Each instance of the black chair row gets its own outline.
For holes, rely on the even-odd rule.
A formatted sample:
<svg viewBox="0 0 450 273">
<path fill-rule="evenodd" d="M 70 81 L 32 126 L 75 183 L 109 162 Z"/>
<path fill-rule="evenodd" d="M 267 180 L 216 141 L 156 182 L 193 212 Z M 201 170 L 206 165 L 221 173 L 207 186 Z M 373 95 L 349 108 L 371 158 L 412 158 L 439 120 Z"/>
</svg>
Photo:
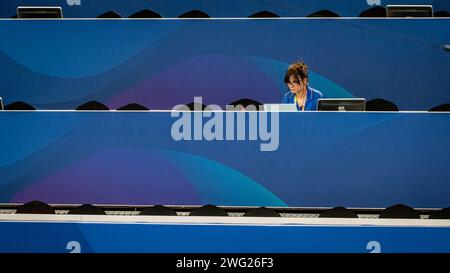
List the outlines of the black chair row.
<svg viewBox="0 0 450 273">
<path fill-rule="evenodd" d="M 380 98 L 378 98 L 366 101 L 366 111 L 399 111 L 398 107 L 394 103 Z M 263 104 L 251 99 L 245 98 L 230 103 L 229 106 L 234 106 L 234 110 L 259 110 Z M 77 107 L 76 110 L 88 110 L 105 111 L 110 110 L 107 106 L 97 101 L 90 101 Z M 5 110 L 36 110 L 33 106 L 22 101 L 18 101 L 9 104 L 4 107 Z M 137 103 L 131 103 L 116 109 L 122 111 L 146 111 L 150 109 Z M 206 105 L 195 102 L 192 102 L 185 105 L 190 110 L 199 110 L 206 111 L 213 110 Z M 431 112 L 450 112 L 450 103 L 446 103 L 434 107 L 428 110 Z"/>
<path fill-rule="evenodd" d="M 402 219 L 420 219 L 420 213 L 413 208 L 402 204 L 396 204 L 385 209 L 380 213 L 378 218 L 385 219 L 389 218 Z M 335 207 L 320 213 L 319 217 L 328 218 L 358 218 L 358 215 L 353 211 L 344 207 Z M 450 207 L 437 211 L 433 213 L 429 216 L 429 219 L 439 219 L 443 217 L 443 219 L 450 219 Z"/>
<path fill-rule="evenodd" d="M 189 216 L 229 216 L 227 212 L 222 208 L 218 207 L 214 205 L 206 205 L 195 209 L 189 213 Z M 244 217 L 281 217 L 280 214 L 273 210 L 268 208 L 263 207 L 259 207 L 259 208 L 250 209 L 243 214 Z"/>
<path fill-rule="evenodd" d="M 420 213 L 415 209 L 410 207 L 403 204 L 397 204 L 384 209 L 380 214 L 378 218 L 383 219 L 421 219 Z M 335 217 L 348 218 L 356 218 L 358 217 L 356 213 L 350 210 L 343 207 L 336 207 L 321 213 L 319 217 L 326 217 L 331 218 Z M 450 219 L 450 207 L 447 207 L 434 212 L 429 215 L 428 219 Z"/>
<path fill-rule="evenodd" d="M 110 110 L 107 106 L 99 102 L 95 101 L 91 101 L 87 103 L 85 103 L 77 107 L 76 110 Z M 35 107 L 27 103 L 21 101 L 17 101 L 12 103 L 5 105 L 4 110 L 36 110 Z M 135 103 L 131 103 L 116 109 L 119 110 L 136 110 L 134 111 L 141 110 L 149 110 L 148 108 L 139 104 Z"/>
<path fill-rule="evenodd" d="M 128 18 L 164 18 L 160 14 L 148 9 L 145 9 L 130 15 Z M 208 14 L 199 10 L 192 10 L 187 12 L 186 12 L 176 17 L 180 18 L 213 18 Z M 269 11 L 261 11 L 254 14 L 247 16 L 250 18 L 276 18 L 281 16 Z M 108 11 L 96 17 L 99 18 L 123 18 L 123 16 L 118 13 L 114 11 Z"/>
<path fill-rule="evenodd" d="M 110 110 L 108 106 L 97 101 L 90 101 L 79 106 L 74 110 L 85 110 L 106 111 Z M 20 101 L 16 101 L 5 106 L 3 110 L 36 110 L 35 107 L 27 103 Z M 150 109 L 140 104 L 135 103 L 131 103 L 116 109 L 122 111 L 147 111 Z M 230 105 L 240 106 L 241 107 L 248 107 L 249 105 L 253 105 L 257 107 L 263 104 L 256 101 L 249 99 L 243 99 L 231 103 Z M 196 103 L 196 102 L 186 104 L 186 107 L 190 110 L 194 110 L 198 109 L 205 110 L 211 110 L 205 105 Z"/>
<path fill-rule="evenodd" d="M 359 14 L 359 17 L 387 17 L 386 8 L 379 6 L 374 7 L 364 11 Z M 127 18 L 162 18 L 162 16 L 158 13 L 148 9 L 144 9 L 133 14 Z M 213 18 L 208 14 L 199 10 L 192 10 L 176 16 L 179 18 Z M 305 17 L 341 17 L 340 15 L 334 12 L 329 10 L 323 9 L 310 14 Z M 252 18 L 278 18 L 282 16 L 267 10 L 264 10 L 259 12 L 252 14 L 247 17 Z M 123 16 L 118 13 L 114 11 L 108 11 L 96 17 L 99 18 L 123 18 Z M 450 17 L 450 13 L 446 11 L 438 11 L 434 13 L 434 17 Z"/>
<path fill-rule="evenodd" d="M 88 110 L 105 111 L 110 110 L 108 106 L 97 101 L 90 101 L 77 107 L 75 110 Z M 27 103 L 21 101 L 17 101 L 9 104 L 4 107 L 5 110 L 36 110 L 35 107 Z M 145 111 L 150 109 L 140 104 L 135 103 L 131 103 L 117 109 L 117 110 L 128 111 Z M 259 106 L 263 104 L 256 101 L 249 99 L 243 99 L 231 103 L 230 105 L 236 105 L 236 106 L 240 105 L 244 107 L 251 105 Z M 205 105 L 193 102 L 186 105 L 189 110 L 201 109 L 204 110 L 211 110 Z"/>
<path fill-rule="evenodd" d="M 413 208 L 402 204 L 396 204 L 381 211 L 378 218 L 383 219 L 420 219 L 421 217 L 419 212 Z M 16 212 L 18 214 L 55 214 L 55 210 L 49 205 L 43 202 L 35 200 L 19 206 Z M 319 214 L 319 218 L 358 218 L 358 215 L 353 211 L 344 207 L 336 207 L 324 211 Z M 228 216 L 227 211 L 214 205 L 206 205 L 195 209 L 190 212 L 188 216 Z M 69 210 L 68 214 L 99 215 L 106 215 L 104 210 L 90 204 L 85 204 Z M 171 208 L 160 205 L 156 205 L 142 210 L 138 215 L 156 215 L 177 216 L 177 213 Z M 260 207 L 246 211 L 243 216 L 246 217 L 282 217 L 279 213 L 271 209 L 264 207 Z M 450 219 L 450 206 L 434 212 L 429 215 L 428 219 Z"/>
<path fill-rule="evenodd" d="M 26 203 L 18 207 L 16 211 L 17 214 L 55 214 L 55 210 L 49 205 L 45 203 L 40 201 L 35 200 Z M 106 215 L 105 211 L 98 207 L 94 206 L 90 204 L 85 204 L 78 207 L 69 210 L 68 214 L 73 214 L 94 215 Z"/>
<path fill-rule="evenodd" d="M 419 212 L 413 208 L 402 204 L 396 204 L 381 211 L 378 218 L 383 219 L 420 219 L 421 217 Z M 319 214 L 319 218 L 358 218 L 358 215 L 353 211 L 344 207 L 336 207 L 324 211 Z M 207 205 L 191 211 L 189 216 L 228 216 L 227 212 L 223 209 L 212 205 Z M 282 217 L 279 213 L 271 209 L 260 207 L 245 212 L 243 216 L 252 217 Z M 450 207 L 448 207 L 434 212 L 427 219 L 450 219 Z"/>
<path fill-rule="evenodd" d="M 18 207 L 16 211 L 17 214 L 55 214 L 55 209 L 46 203 L 36 200 L 25 203 Z M 212 205 L 206 205 L 193 210 L 189 214 L 189 216 L 228 216 L 228 213 L 222 208 Z M 83 215 L 107 215 L 103 209 L 90 204 L 84 204 L 69 210 L 68 214 Z M 156 215 L 177 216 L 177 213 L 171 208 L 160 205 L 156 205 L 143 209 L 138 215 Z M 279 213 L 264 207 L 249 210 L 243 216 L 256 217 L 280 217 Z"/>
<path fill-rule="evenodd" d="M 380 6 L 376 6 L 361 12 L 358 17 L 370 17 L 383 18 L 387 16 L 386 8 Z M 127 18 L 163 18 L 160 14 L 156 12 L 149 9 L 145 9 L 132 14 Z M 199 10 L 191 10 L 176 16 L 179 18 L 213 18 L 208 14 Z M 341 17 L 340 15 L 332 11 L 325 9 L 311 13 L 305 17 L 326 17 L 330 18 L 337 17 Z M 284 17 L 270 11 L 264 10 L 263 11 L 257 12 L 248 16 L 250 18 L 277 18 Z M 103 13 L 97 16 L 97 18 L 108 18 L 112 19 L 119 18 L 124 18 L 122 15 L 115 11 L 111 10 Z M 434 12 L 433 17 L 450 17 L 450 13 L 447 11 L 442 10 Z M 17 19 L 17 14 L 11 17 L 13 19 Z"/>
</svg>

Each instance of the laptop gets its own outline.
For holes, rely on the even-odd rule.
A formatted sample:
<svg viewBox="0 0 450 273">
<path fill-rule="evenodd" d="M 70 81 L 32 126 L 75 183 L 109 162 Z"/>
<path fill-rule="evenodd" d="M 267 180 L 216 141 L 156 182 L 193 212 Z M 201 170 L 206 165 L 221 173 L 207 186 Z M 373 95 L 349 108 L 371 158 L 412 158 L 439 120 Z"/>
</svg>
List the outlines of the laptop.
<svg viewBox="0 0 450 273">
<path fill-rule="evenodd" d="M 62 11 L 61 7 L 52 7 L 32 6 L 18 6 L 17 9 L 17 17 L 20 19 L 26 19 L 45 18 L 63 18 Z"/>
<path fill-rule="evenodd" d="M 323 98 L 318 100 L 317 109 L 319 111 L 365 111 L 366 98 L 362 98 Z"/>
<path fill-rule="evenodd" d="M 279 112 L 296 112 L 297 110 L 296 105 L 293 103 L 289 103 L 291 104 L 265 104 L 263 105 L 264 109 L 264 111 Z"/>
<path fill-rule="evenodd" d="M 433 17 L 433 10 L 432 5 L 386 5 L 386 9 L 387 17 Z"/>
</svg>

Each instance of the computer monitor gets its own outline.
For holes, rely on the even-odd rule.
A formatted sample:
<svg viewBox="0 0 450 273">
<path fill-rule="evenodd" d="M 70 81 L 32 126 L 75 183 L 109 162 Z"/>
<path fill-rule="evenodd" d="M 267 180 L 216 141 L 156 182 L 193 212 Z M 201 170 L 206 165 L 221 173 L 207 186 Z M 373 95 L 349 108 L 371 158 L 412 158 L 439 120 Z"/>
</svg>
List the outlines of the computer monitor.
<svg viewBox="0 0 450 273">
<path fill-rule="evenodd" d="M 433 9 L 431 5 L 387 5 L 386 7 L 387 17 L 433 17 Z"/>
<path fill-rule="evenodd" d="M 1 110 L 5 109 L 3 107 L 2 97 L 0 97 L 0 110 Z"/>
<path fill-rule="evenodd" d="M 62 11 L 61 7 L 47 7 L 25 6 L 20 6 L 18 7 L 17 8 L 17 17 L 21 19 L 26 19 L 45 18 L 63 18 Z"/>
<path fill-rule="evenodd" d="M 326 99 L 320 99 L 318 100 L 317 109 L 319 111 L 365 111 L 365 104 L 366 100 L 363 98 L 328 98 Z"/>
</svg>

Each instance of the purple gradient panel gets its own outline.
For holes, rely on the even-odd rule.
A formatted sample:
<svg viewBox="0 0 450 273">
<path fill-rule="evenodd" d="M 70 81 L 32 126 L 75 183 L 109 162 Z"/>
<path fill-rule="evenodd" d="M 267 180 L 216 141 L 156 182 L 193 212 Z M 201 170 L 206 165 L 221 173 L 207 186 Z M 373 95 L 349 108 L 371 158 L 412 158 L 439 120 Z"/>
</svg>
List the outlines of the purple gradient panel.
<svg viewBox="0 0 450 273">
<path fill-rule="evenodd" d="M 171 109 L 178 104 L 186 104 L 192 102 L 195 96 L 199 96 L 203 97 L 203 104 L 217 104 L 223 107 L 228 104 L 239 99 L 246 98 L 254 99 L 263 103 L 269 101 L 280 101 L 279 91 L 276 84 L 263 73 L 256 65 L 249 62 L 243 58 L 213 55 L 202 55 L 190 59 L 180 63 L 120 93 L 110 99 L 107 104 L 112 108 L 116 108 L 132 102 L 138 103 L 153 109 Z M 158 93 L 157 97 L 154 93 Z"/>
<path fill-rule="evenodd" d="M 154 150 L 138 150 L 122 148 L 100 151 L 62 170 L 34 183 L 22 191 L 16 194 L 11 202 L 27 202 L 33 200 L 39 200 L 51 203 L 68 203 L 81 204 L 85 203 L 102 204 L 164 204 L 168 205 L 189 204 L 200 204 L 198 196 L 189 181 L 160 153 Z"/>
</svg>

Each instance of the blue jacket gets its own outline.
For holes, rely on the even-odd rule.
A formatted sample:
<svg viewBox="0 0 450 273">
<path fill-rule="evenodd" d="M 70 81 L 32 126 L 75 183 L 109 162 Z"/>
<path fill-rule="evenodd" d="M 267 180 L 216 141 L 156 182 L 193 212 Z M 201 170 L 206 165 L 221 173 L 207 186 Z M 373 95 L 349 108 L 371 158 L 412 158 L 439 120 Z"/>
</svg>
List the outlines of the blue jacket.
<svg viewBox="0 0 450 273">
<path fill-rule="evenodd" d="M 317 110 L 317 103 L 318 99 L 323 98 L 323 94 L 319 91 L 308 86 L 307 87 L 307 97 L 305 105 L 305 111 L 313 111 Z M 284 94 L 284 95 L 281 103 L 285 103 L 287 104 L 291 103 L 295 103 L 295 94 L 289 91 Z M 301 109 L 298 104 L 296 106 L 298 111 L 302 110 Z"/>
</svg>

